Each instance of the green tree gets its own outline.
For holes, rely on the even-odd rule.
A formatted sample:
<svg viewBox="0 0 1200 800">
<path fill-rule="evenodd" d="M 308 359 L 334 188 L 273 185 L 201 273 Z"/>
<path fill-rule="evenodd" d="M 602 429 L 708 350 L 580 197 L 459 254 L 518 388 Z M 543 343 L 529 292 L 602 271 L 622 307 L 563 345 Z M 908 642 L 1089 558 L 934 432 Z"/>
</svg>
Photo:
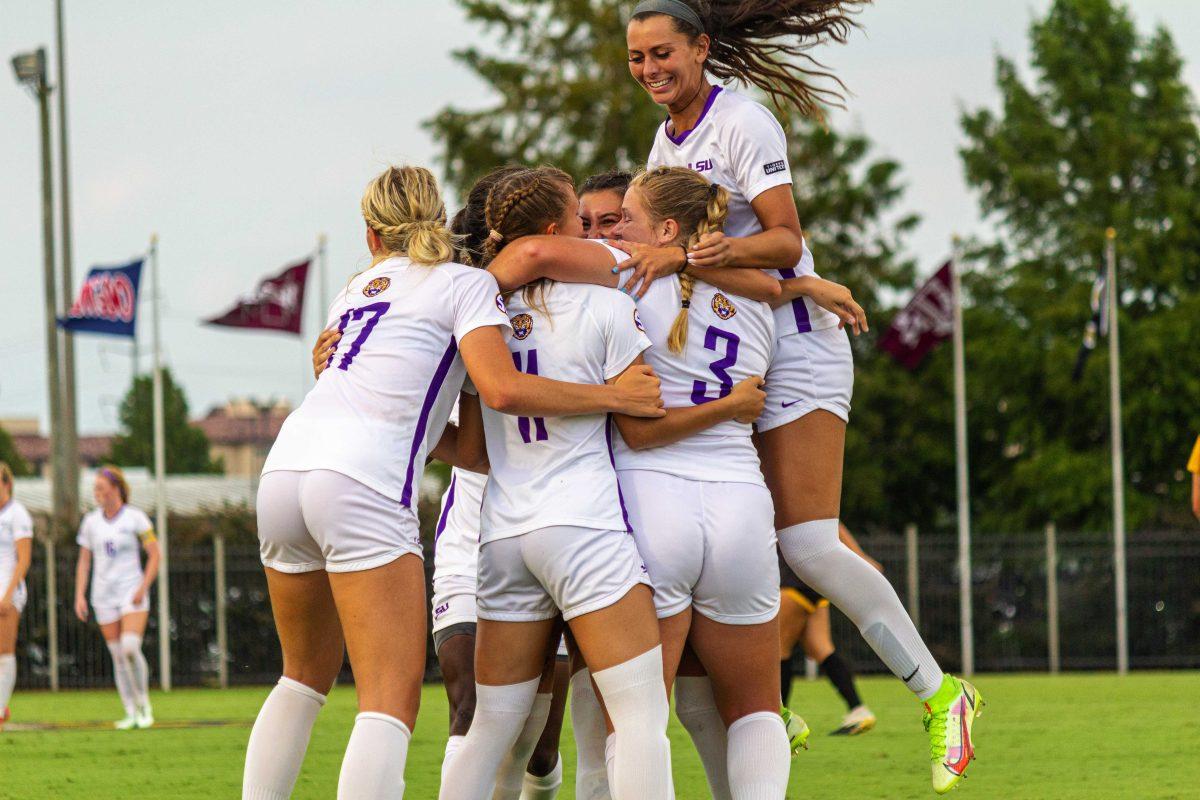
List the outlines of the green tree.
<svg viewBox="0 0 1200 800">
<path fill-rule="evenodd" d="M 1032 81 L 1023 81 L 1015 64 L 1003 56 L 996 58 L 1000 111 L 968 110 L 961 119 L 967 142 L 962 152 L 967 179 L 999 236 L 976 253 L 982 269 L 967 279 L 974 303 L 967 316 L 971 408 L 973 489 L 981 526 L 1031 528 L 1051 518 L 1066 526 L 1107 530 L 1111 513 L 1106 349 L 1101 346 L 1078 384 L 1071 381 L 1071 366 L 1087 316 L 1090 285 L 1103 266 L 1104 230 L 1111 225 L 1118 234 L 1126 466 L 1131 526 L 1180 523 L 1187 511 L 1182 466 L 1198 417 L 1195 400 L 1200 394 L 1200 188 L 1200 143 L 1195 122 L 1196 107 L 1182 77 L 1182 63 L 1168 30 L 1140 35 L 1127 9 L 1108 0 L 1056 0 L 1046 16 L 1030 26 Z"/>
<path fill-rule="evenodd" d="M 17 450 L 11 436 L 4 428 L 0 426 L 0 462 L 7 463 L 15 476 L 20 477 L 31 474 L 30 466 L 21 456 Z"/>
<path fill-rule="evenodd" d="M 203 431 L 188 423 L 188 405 L 182 389 L 174 381 L 170 371 L 163 369 L 163 396 L 166 468 L 167 473 L 218 473 L 223 466 L 209 457 L 209 443 Z M 153 381 L 151 375 L 141 375 L 136 377 L 119 410 L 122 432 L 114 438 L 109 459 L 121 466 L 143 466 L 154 469 L 153 440 Z"/>
<path fill-rule="evenodd" d="M 484 82 L 498 99 L 490 107 L 473 111 L 446 107 L 425 124 L 443 149 L 439 158 L 449 183 L 465 191 L 478 176 L 507 163 L 552 164 L 581 179 L 593 173 L 645 164 L 655 129 L 664 116 L 628 74 L 625 41 L 625 19 L 629 4 L 612 0 L 458 0 L 469 21 L 481 24 L 486 31 L 498 34 L 503 44 L 498 53 L 488 54 L 473 45 L 455 52 L 455 57 Z"/>
</svg>

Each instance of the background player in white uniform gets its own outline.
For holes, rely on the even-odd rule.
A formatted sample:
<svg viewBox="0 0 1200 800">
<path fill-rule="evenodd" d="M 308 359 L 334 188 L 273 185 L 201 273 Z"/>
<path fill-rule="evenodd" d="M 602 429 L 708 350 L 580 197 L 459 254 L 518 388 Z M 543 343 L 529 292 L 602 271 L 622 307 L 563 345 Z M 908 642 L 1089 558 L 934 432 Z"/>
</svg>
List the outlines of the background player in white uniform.
<svg viewBox="0 0 1200 800">
<path fill-rule="evenodd" d="M 9 704 L 16 681 L 17 671 L 15 648 L 21 613 L 24 609 L 27 597 L 24 579 L 31 564 L 33 527 L 31 518 L 24 506 L 13 497 L 13 473 L 6 463 L 0 461 L 0 729 L 10 717 Z"/>
<path fill-rule="evenodd" d="M 648 166 L 672 165 L 693 168 L 731 191 L 730 212 L 725 232 L 704 237 L 687 255 L 693 264 L 770 269 L 806 296 L 777 309 L 777 351 L 767 378 L 767 408 L 757 424 L 764 473 L 774 499 L 780 549 L 793 571 L 850 617 L 884 662 L 928 708 L 932 778 L 936 791 L 947 791 L 957 783 L 970 760 L 946 753 L 971 753 L 970 732 L 978 705 L 974 687 L 942 672 L 888 582 L 838 539 L 843 451 L 853 377 L 851 350 L 842 325 L 865 329 L 865 317 L 844 289 L 816 279 L 791 193 L 791 179 L 784 131 L 766 108 L 744 96 L 712 84 L 707 77 L 743 80 L 815 117 L 825 91 L 810 82 L 825 75 L 806 49 L 825 40 L 844 41 L 852 24 L 846 14 L 864 2 L 811 3 L 783 0 L 700 3 L 695 0 L 644 0 L 636 6 L 626 32 L 631 74 L 670 115 L 656 135 Z M 680 254 L 660 251 L 642 260 L 664 260 L 668 270 Z"/>
<path fill-rule="evenodd" d="M 339 784 L 339 798 L 401 798 L 407 747 L 418 709 L 424 667 L 426 627 L 424 579 L 414 494 L 431 442 L 439 440 L 466 369 L 488 405 L 507 412 L 546 415 L 632 409 L 634 413 L 658 413 L 657 382 L 637 375 L 620 388 L 560 384 L 516 372 L 502 337 L 509 324 L 493 278 L 478 270 L 448 261 L 454 252 L 437 183 L 428 169 L 391 167 L 369 184 L 361 204 L 373 266 L 353 278 L 331 307 L 330 320 L 343 334 L 321 379 L 283 426 L 265 465 L 258 501 L 260 547 L 284 658 L 284 675 L 261 709 L 248 745 L 242 796 L 273 800 L 291 793 L 316 716 L 348 650 L 354 670 L 360 711 L 348 743 Z M 453 453 L 451 430 L 439 446 Z"/>
<path fill-rule="evenodd" d="M 615 728 L 612 782 L 616 797 L 662 799 L 671 796 L 669 745 L 666 738 L 667 699 L 661 684 L 662 656 L 643 564 L 627 531 L 608 442 L 606 416 L 588 415 L 555 420 L 532 416 L 514 419 L 485 410 L 486 454 L 491 470 L 484 498 L 479 567 L 476 715 L 461 750 L 454 756 L 440 795 L 443 800 L 481 800 L 489 796 L 499 762 L 517 738 L 547 674 L 545 663 L 560 611 L 588 661 Z M 649 343 L 638 328 L 633 302 L 613 291 L 592 286 L 536 283 L 508 303 L 515 337 L 510 343 L 513 361 L 525 372 L 600 383 L 623 380 L 622 375 L 649 370 L 635 363 Z M 485 259 L 518 237 L 542 233 L 554 222 L 563 236 L 578 235 L 577 201 L 568 175 L 541 167 L 503 180 L 489 194 L 486 217 L 490 230 Z M 464 396 L 462 437 L 478 421 L 472 403 Z M 603 250 L 604 245 L 575 243 Z"/>
<path fill-rule="evenodd" d="M 600 240 L 614 239 L 613 230 L 623 217 L 621 208 L 625 193 L 632 179 L 632 174 L 622 171 L 612 171 L 590 176 L 580 187 L 578 195 L 579 199 L 579 214 L 585 238 Z"/>
<path fill-rule="evenodd" d="M 80 548 L 76 572 L 75 613 L 82 622 L 88 618 L 87 586 L 91 575 L 91 605 L 113 660 L 115 682 L 126 713 L 125 717 L 116 723 L 117 729 L 146 728 L 154 723 L 148 695 L 149 666 L 142 651 L 142 641 L 149 617 L 149 591 L 157 576 L 160 552 L 150 520 L 143 511 L 128 504 L 129 488 L 122 472 L 115 466 L 105 466 L 97 473 L 94 484 L 94 498 L 98 507 L 83 517 L 77 539 Z M 147 559 L 144 571 L 139 556 L 139 549 L 145 549 Z"/>
</svg>

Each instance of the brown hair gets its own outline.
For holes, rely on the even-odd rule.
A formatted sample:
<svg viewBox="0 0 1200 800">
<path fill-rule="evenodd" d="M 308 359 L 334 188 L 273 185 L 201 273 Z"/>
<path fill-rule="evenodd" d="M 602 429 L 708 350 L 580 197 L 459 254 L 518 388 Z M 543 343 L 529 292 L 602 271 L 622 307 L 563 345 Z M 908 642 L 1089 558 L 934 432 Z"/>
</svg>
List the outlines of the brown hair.
<svg viewBox="0 0 1200 800">
<path fill-rule="evenodd" d="M 0 461 L 0 483 L 3 483 L 11 488 L 13 486 L 14 476 L 13 472 L 9 465 L 6 462 Z"/>
<path fill-rule="evenodd" d="M 483 265 L 483 250 L 489 231 L 485 217 L 486 205 L 489 193 L 497 183 L 519 172 L 526 171 L 527 167 L 508 165 L 493 170 L 477 180 L 468 193 L 464 207 L 454 217 L 449 228 L 458 240 L 458 257 L 462 263 L 478 267 Z"/>
<path fill-rule="evenodd" d="M 431 266 L 449 261 L 454 257 L 453 239 L 446 226 L 447 216 L 436 180 L 431 172 L 425 168 L 408 166 L 402 167 L 390 166 L 368 185 L 361 202 L 362 215 L 368 226 L 378 234 L 388 253 L 404 253 L 413 263 Z M 377 262 L 387 256 L 377 256 Z"/>
<path fill-rule="evenodd" d="M 483 248 L 482 267 L 488 265 L 505 245 L 521 237 L 542 233 L 548 225 L 562 218 L 568 203 L 568 191 L 573 197 L 574 185 L 570 176 L 558 168 L 543 166 L 513 173 L 497 182 L 488 193 L 484 209 L 484 219 L 488 232 Z M 523 289 L 522 296 L 526 304 L 548 317 L 549 313 L 545 305 L 544 296 L 550 281 L 544 278 L 527 284 Z"/>
<path fill-rule="evenodd" d="M 122 470 L 118 467 L 114 465 L 102 465 L 98 474 L 103 477 L 112 485 L 117 489 L 123 503 L 128 503 L 130 494 L 129 484 Z"/>
<path fill-rule="evenodd" d="M 818 85 L 817 81 L 830 80 L 844 90 L 844 85 L 807 51 L 829 40 L 845 43 L 852 28 L 856 25 L 851 16 L 873 0 L 681 0 L 697 12 L 704 25 L 704 30 L 697 30 L 690 22 L 671 16 L 675 29 L 694 42 L 703 33 L 712 39 L 705 70 L 723 81 L 733 79 L 751 84 L 768 93 L 778 108 L 789 102 L 805 115 L 820 119 L 824 118 L 822 102 L 840 103 L 841 95 L 838 90 Z M 657 12 L 644 12 L 632 18 L 638 20 L 661 14 Z"/>
<path fill-rule="evenodd" d="M 681 167 L 661 167 L 640 174 L 634 178 L 630 187 L 640 189 L 642 204 L 653 222 L 674 219 L 689 250 L 697 243 L 702 235 L 722 230 L 728 214 L 728 193 L 723 187 L 712 183 L 693 170 Z M 681 291 L 681 308 L 672 326 L 668 339 L 668 349 L 678 355 L 687 344 L 688 316 L 695 280 L 691 275 L 682 272 L 679 276 Z"/>
</svg>

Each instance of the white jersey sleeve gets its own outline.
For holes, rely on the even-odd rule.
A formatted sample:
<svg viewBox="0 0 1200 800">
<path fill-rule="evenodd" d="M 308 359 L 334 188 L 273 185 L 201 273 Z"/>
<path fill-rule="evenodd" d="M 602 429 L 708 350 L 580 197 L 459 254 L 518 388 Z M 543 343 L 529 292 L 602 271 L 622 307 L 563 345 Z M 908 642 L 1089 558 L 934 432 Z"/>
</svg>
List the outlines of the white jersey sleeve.
<svg viewBox="0 0 1200 800">
<path fill-rule="evenodd" d="M 84 516 L 76 538 L 76 542 L 80 547 L 95 551 L 92 539 L 92 531 L 94 514 L 89 514 Z"/>
<path fill-rule="evenodd" d="M 607 302 L 596 304 L 590 309 L 604 332 L 605 340 L 605 354 L 604 377 L 606 381 L 617 377 L 629 367 L 638 356 L 650 346 L 642 325 L 635 302 L 627 295 L 620 293 L 609 293 L 604 297 Z"/>
<path fill-rule="evenodd" d="M 146 513 L 139 508 L 129 507 L 127 513 L 129 519 L 134 531 L 139 537 L 144 537 L 146 534 L 154 532 L 153 524 Z"/>
<path fill-rule="evenodd" d="M 476 270 L 456 276 L 454 334 L 458 343 L 470 332 L 480 327 L 499 326 L 507 333 L 509 329 L 506 307 L 495 278 L 489 273 L 483 270 Z"/>
<path fill-rule="evenodd" d="M 28 539 L 33 537 L 33 522 L 30 514 L 24 505 L 15 501 L 10 501 L 13 507 L 11 514 L 11 534 L 14 541 L 22 539 Z"/>
<path fill-rule="evenodd" d="M 737 190 L 750 202 L 767 190 L 782 185 L 790 185 L 792 180 L 787 151 L 786 137 L 781 125 L 767 109 L 755 103 L 746 103 L 735 106 L 729 113 L 729 119 L 719 129 Z"/>
</svg>

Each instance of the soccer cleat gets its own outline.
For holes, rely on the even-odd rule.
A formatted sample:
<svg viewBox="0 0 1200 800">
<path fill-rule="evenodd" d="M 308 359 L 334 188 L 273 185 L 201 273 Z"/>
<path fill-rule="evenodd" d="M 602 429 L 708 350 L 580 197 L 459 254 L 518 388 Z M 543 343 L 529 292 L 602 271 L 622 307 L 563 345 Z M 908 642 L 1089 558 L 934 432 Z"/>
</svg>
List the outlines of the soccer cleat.
<svg viewBox="0 0 1200 800">
<path fill-rule="evenodd" d="M 864 705 L 859 705 L 845 715 L 839 728 L 831 732 L 830 735 L 845 735 L 850 736 L 864 733 L 875 727 L 877 720 L 869 708 Z"/>
<path fill-rule="evenodd" d="M 941 687 L 936 694 L 925 703 L 924 726 L 930 737 L 932 780 L 934 791 L 939 794 L 947 793 L 961 781 L 968 766 L 975 756 L 972 728 L 975 719 L 981 712 L 983 702 L 975 686 L 946 674 Z"/>
<path fill-rule="evenodd" d="M 9 707 L 5 706 L 0 711 L 0 730 L 2 730 L 4 726 L 11 718 L 11 713 Z"/>
<path fill-rule="evenodd" d="M 137 717 L 133 714 L 127 714 L 124 718 L 114 723 L 114 728 L 118 730 L 131 730 L 137 727 Z"/>
<path fill-rule="evenodd" d="M 807 742 L 811 732 L 809 727 L 803 719 L 786 707 L 781 707 L 780 713 L 786 729 L 792 754 L 797 755 L 802 750 L 808 750 Z"/>
<path fill-rule="evenodd" d="M 151 707 L 148 705 L 138 710 L 136 717 L 136 727 L 139 729 L 147 729 L 153 726 L 155 721 L 153 716 Z"/>
</svg>

